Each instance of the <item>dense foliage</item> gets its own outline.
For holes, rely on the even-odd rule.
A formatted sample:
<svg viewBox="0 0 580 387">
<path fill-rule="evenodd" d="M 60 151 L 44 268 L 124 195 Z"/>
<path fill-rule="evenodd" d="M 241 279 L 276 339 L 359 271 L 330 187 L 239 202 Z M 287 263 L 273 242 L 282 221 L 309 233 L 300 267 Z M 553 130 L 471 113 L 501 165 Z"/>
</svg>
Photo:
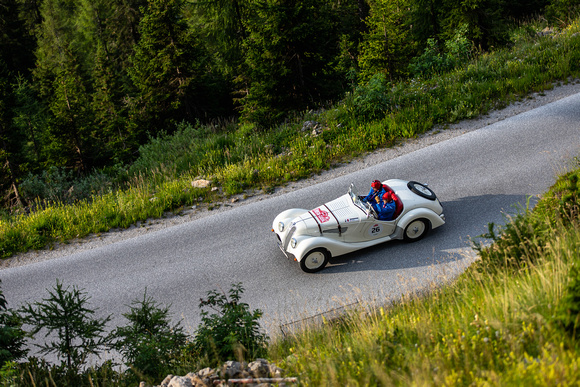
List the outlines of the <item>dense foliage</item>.
<svg viewBox="0 0 580 387">
<path fill-rule="evenodd" d="M 252 130 L 267 130 L 292 116 L 293 112 L 316 108 L 340 99 L 357 84 L 363 84 L 378 73 L 391 81 L 448 69 L 471 53 L 510 43 L 508 28 L 516 22 L 545 11 L 552 24 L 565 26 L 578 11 L 579 1 L 544 0 L 504 2 L 500 0 L 460 2 L 441 0 L 359 0 L 337 1 L 305 0 L 238 0 L 234 1 L 130 0 L 105 1 L 5 0 L 0 8 L 0 185 L 2 207 L 29 206 L 31 199 L 42 196 L 30 188 L 51 170 L 75 179 L 96 174 L 119 184 L 119 170 L 135 162 L 140 147 L 162 133 L 174 133 L 178 123 L 194 124 L 224 118 L 251 124 Z M 98 182 L 84 188 L 81 198 L 102 193 Z M 68 197 L 78 199 L 70 191 Z"/>
<path fill-rule="evenodd" d="M 25 356 L 28 351 L 25 347 L 26 332 L 22 328 L 22 320 L 18 313 L 8 307 L 8 303 L 0 287 L 0 367 L 7 362 L 17 360 Z"/>
<path fill-rule="evenodd" d="M 496 227 L 492 222 L 488 226 L 488 232 L 482 236 L 494 243 L 491 247 L 481 242 L 477 242 L 474 247 L 479 253 L 482 259 L 478 269 L 488 271 L 504 270 L 508 268 L 512 270 L 521 270 L 535 264 L 534 260 L 543 254 L 545 250 L 549 248 L 550 240 L 553 236 L 553 228 L 560 224 L 567 226 L 576 222 L 579 217 L 580 179 L 580 170 L 576 169 L 561 176 L 549 192 L 545 195 L 532 212 L 529 208 L 522 209 L 519 213 L 512 215 L 504 227 Z M 576 268 L 573 273 L 578 273 Z"/>
<path fill-rule="evenodd" d="M 136 300 L 132 302 L 129 312 L 122 315 L 129 321 L 126 326 L 118 327 L 110 334 L 111 346 L 121 354 L 128 368 L 127 373 L 128 378 L 135 377 L 135 384 L 144 378 L 161 379 L 169 372 L 171 362 L 178 356 L 185 345 L 187 338 L 180 323 L 172 324 L 169 312 L 169 307 L 162 307 L 145 293 L 142 300 Z"/>
<path fill-rule="evenodd" d="M 261 331 L 259 321 L 262 316 L 261 310 L 251 311 L 249 305 L 240 301 L 243 290 L 241 283 L 233 284 L 228 293 L 213 291 L 208 292 L 207 298 L 200 301 L 202 321 L 196 332 L 195 337 L 191 345 L 191 349 L 195 356 L 205 359 L 210 365 L 217 366 L 230 359 L 254 359 L 265 355 L 268 341 L 268 336 Z M 206 308 L 213 310 L 212 314 Z"/>
<path fill-rule="evenodd" d="M 84 366 L 88 359 L 89 355 L 97 355 L 106 347 L 105 326 L 112 317 L 98 318 L 93 317 L 95 310 L 91 309 L 88 304 L 90 297 L 82 290 L 74 286 L 64 287 L 63 283 L 58 280 L 53 290 L 49 290 L 49 297 L 23 307 L 19 311 L 25 323 L 32 326 L 31 334 L 35 335 L 44 330 L 44 338 L 56 336 L 46 343 L 39 345 L 41 354 L 54 354 L 63 361 L 68 373 L 77 374 Z"/>
</svg>

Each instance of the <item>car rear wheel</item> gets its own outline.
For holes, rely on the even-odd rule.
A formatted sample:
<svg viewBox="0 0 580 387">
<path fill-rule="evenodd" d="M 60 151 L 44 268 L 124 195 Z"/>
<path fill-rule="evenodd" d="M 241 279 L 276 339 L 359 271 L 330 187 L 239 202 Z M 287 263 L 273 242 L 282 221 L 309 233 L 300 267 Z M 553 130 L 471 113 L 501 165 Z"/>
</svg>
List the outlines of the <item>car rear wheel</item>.
<svg viewBox="0 0 580 387">
<path fill-rule="evenodd" d="M 328 263 L 329 255 L 328 251 L 322 248 L 319 248 L 312 250 L 305 256 L 304 256 L 300 262 L 300 266 L 303 271 L 309 273 L 314 273 L 319 271 L 323 269 L 326 265 Z"/>
<path fill-rule="evenodd" d="M 404 237 L 405 241 L 409 242 L 413 242 L 417 241 L 421 239 L 428 233 L 430 226 L 429 220 L 424 219 L 415 219 L 408 224 L 404 231 Z"/>
</svg>

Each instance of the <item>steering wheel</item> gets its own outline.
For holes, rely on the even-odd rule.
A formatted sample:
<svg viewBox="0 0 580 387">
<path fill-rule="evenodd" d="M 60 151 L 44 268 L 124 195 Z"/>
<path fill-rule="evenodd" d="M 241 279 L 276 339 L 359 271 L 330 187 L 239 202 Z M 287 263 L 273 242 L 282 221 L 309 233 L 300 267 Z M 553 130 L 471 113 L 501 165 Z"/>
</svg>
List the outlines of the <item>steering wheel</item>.
<svg viewBox="0 0 580 387">
<path fill-rule="evenodd" d="M 378 219 L 378 215 L 376 211 L 372 205 L 373 204 L 368 203 L 369 207 L 369 211 L 373 216 L 376 219 Z"/>
</svg>

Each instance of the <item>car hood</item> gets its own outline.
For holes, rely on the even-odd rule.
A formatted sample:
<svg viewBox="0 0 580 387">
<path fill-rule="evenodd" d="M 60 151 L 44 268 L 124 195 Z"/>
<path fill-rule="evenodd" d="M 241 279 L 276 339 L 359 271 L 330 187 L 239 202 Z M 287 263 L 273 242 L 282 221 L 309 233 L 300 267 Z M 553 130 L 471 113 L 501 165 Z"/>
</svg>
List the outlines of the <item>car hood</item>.
<svg viewBox="0 0 580 387">
<path fill-rule="evenodd" d="M 347 194 L 325 204 L 315 208 L 295 218 L 293 222 L 296 227 L 296 231 L 301 234 L 305 234 L 320 235 L 320 233 L 337 231 L 340 224 L 341 232 L 345 232 L 349 224 L 360 222 L 363 217 L 366 218 L 366 214 L 354 205 L 349 195 Z"/>
</svg>

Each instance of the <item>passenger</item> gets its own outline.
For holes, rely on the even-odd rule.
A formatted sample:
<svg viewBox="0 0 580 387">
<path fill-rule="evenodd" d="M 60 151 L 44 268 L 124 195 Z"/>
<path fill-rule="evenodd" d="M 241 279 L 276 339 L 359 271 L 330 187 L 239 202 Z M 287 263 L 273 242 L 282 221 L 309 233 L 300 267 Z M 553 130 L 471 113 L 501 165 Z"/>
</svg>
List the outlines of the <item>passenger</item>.
<svg viewBox="0 0 580 387">
<path fill-rule="evenodd" d="M 374 180 L 371 184 L 371 188 L 369 194 L 361 200 L 374 204 L 373 202 L 379 203 L 380 202 L 380 198 L 385 194 L 385 191 L 382 184 L 379 180 Z"/>
<path fill-rule="evenodd" d="M 396 209 L 396 204 L 392 197 L 391 192 L 386 192 L 388 193 L 383 194 L 381 202 L 377 204 L 373 204 L 373 207 L 377 213 L 378 217 L 378 220 L 382 220 L 387 221 L 392 220 L 394 214 Z"/>
</svg>

